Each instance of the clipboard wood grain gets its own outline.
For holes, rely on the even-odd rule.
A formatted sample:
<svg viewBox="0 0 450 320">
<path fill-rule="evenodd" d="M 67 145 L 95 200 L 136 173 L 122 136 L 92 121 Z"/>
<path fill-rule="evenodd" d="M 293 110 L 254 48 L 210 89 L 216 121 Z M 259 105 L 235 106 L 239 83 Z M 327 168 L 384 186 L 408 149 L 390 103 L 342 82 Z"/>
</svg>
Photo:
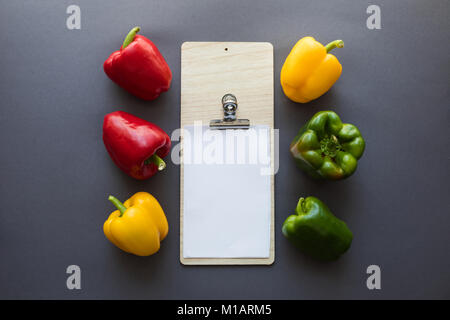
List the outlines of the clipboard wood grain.
<svg viewBox="0 0 450 320">
<path fill-rule="evenodd" d="M 202 121 L 205 126 L 212 119 L 219 119 L 223 118 L 221 99 L 224 94 L 231 93 L 237 97 L 238 103 L 238 118 L 250 119 L 251 125 L 268 125 L 272 130 L 274 125 L 273 64 L 273 47 L 271 43 L 265 42 L 184 42 L 181 47 L 181 110 L 180 121 L 181 128 L 187 125 L 192 125 L 197 121 Z M 180 262 L 185 265 L 269 265 L 273 263 L 275 258 L 274 245 L 275 240 L 274 227 L 274 174 L 271 175 L 271 209 L 270 250 L 268 258 L 183 258 L 183 190 L 184 180 L 182 156 L 183 152 L 181 143 L 180 186 Z M 274 166 L 274 136 L 271 132 L 271 165 Z M 180 140 L 183 141 L 182 132 Z"/>
</svg>

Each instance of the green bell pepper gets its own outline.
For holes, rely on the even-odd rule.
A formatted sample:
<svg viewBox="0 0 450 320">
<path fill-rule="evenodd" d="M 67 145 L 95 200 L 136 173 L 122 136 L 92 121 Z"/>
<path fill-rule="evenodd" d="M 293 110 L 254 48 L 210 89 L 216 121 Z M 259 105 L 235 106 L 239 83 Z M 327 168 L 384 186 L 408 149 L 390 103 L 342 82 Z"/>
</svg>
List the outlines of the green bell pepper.
<svg viewBox="0 0 450 320">
<path fill-rule="evenodd" d="M 313 116 L 306 125 L 302 127 L 290 146 L 290 151 L 298 166 L 313 177 L 337 180 L 345 178 L 351 175 L 355 172 L 357 165 L 357 161 L 363 154 L 365 147 L 365 142 L 358 128 L 351 124 L 342 123 L 338 115 L 332 111 L 320 111 Z"/>
<path fill-rule="evenodd" d="M 296 215 L 289 216 L 285 221 L 282 227 L 283 234 L 288 239 L 303 252 L 317 259 L 325 261 L 335 260 L 349 249 L 353 238 L 353 234 L 344 222 L 333 215 L 325 204 L 317 198 L 310 196 L 305 199 L 300 197 L 296 210 Z"/>
</svg>

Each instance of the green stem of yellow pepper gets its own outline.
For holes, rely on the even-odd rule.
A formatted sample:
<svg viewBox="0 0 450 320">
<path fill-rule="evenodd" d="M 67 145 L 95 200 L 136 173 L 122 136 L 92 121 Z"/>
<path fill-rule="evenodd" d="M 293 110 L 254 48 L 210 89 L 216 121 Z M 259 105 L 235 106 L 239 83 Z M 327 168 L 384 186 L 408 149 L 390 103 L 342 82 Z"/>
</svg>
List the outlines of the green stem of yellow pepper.
<svg viewBox="0 0 450 320">
<path fill-rule="evenodd" d="M 126 48 L 134 39 L 137 33 L 138 32 L 140 31 L 140 27 L 134 27 L 127 35 L 123 42 L 122 49 Z"/>
<path fill-rule="evenodd" d="M 342 48 L 344 47 L 344 43 L 343 40 L 336 40 L 329 43 L 325 46 L 327 53 L 331 51 L 333 49 L 337 47 L 338 48 Z"/>
<path fill-rule="evenodd" d="M 108 200 L 112 202 L 117 208 L 120 212 L 119 218 L 120 217 L 122 217 L 127 208 L 123 205 L 123 203 L 118 200 L 118 199 L 113 196 L 110 195 L 108 198 Z"/>
</svg>

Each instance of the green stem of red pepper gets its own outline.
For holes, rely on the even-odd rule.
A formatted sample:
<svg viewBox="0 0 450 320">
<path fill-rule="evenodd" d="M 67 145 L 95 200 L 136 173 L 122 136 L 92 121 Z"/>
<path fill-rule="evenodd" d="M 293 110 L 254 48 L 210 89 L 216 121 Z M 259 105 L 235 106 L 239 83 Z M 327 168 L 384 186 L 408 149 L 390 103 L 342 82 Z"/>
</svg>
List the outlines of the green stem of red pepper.
<svg viewBox="0 0 450 320">
<path fill-rule="evenodd" d="M 344 43 L 343 40 L 336 40 L 329 43 L 325 46 L 327 53 L 331 51 L 333 49 L 337 47 L 338 48 L 342 48 L 344 47 Z"/>
<path fill-rule="evenodd" d="M 134 27 L 127 35 L 124 40 L 122 47 L 122 49 L 125 49 L 134 39 L 137 33 L 138 32 L 140 31 L 140 27 Z"/>
<path fill-rule="evenodd" d="M 117 208 L 120 212 L 119 218 L 120 217 L 122 217 L 127 208 L 123 205 L 123 203 L 118 200 L 118 199 L 113 196 L 110 195 L 108 198 L 108 200 L 112 202 Z"/>
<path fill-rule="evenodd" d="M 158 171 L 162 171 L 166 166 L 166 164 L 163 159 L 158 156 L 158 155 L 155 154 L 143 162 L 147 165 L 151 163 L 153 163 L 157 166 L 158 170 Z"/>
</svg>

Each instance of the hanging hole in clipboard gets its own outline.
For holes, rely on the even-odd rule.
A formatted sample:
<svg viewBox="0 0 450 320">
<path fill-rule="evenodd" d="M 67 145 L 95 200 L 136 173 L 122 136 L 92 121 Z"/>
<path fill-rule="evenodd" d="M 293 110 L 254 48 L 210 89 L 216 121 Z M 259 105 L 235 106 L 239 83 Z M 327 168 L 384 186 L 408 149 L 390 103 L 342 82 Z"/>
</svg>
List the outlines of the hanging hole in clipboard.
<svg viewBox="0 0 450 320">
<path fill-rule="evenodd" d="M 227 47 L 223 50 L 228 51 L 228 48 Z"/>
</svg>

